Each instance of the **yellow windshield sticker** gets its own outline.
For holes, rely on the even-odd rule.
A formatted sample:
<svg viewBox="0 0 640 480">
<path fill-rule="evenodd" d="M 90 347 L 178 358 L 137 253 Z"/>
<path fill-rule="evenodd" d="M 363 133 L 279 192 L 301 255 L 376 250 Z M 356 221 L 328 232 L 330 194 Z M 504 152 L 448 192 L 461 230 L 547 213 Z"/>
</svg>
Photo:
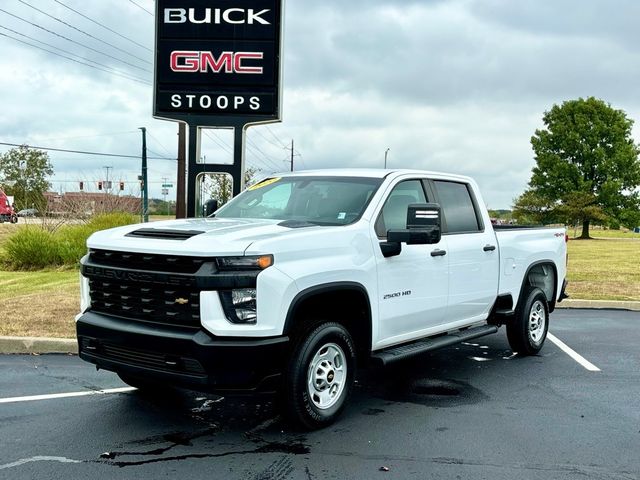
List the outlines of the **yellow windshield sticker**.
<svg viewBox="0 0 640 480">
<path fill-rule="evenodd" d="M 249 190 L 253 190 L 267 186 L 277 182 L 282 178 L 280 177 L 275 177 L 277 178 L 273 178 L 267 179 L 252 186 L 247 189 Z"/>
</svg>

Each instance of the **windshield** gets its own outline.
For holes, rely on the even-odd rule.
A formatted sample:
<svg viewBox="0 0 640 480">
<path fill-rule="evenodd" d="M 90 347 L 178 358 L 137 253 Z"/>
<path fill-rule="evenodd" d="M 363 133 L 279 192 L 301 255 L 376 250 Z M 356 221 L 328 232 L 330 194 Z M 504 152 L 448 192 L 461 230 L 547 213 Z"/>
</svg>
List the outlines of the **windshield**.
<svg viewBox="0 0 640 480">
<path fill-rule="evenodd" d="M 320 225 L 344 225 L 352 223 L 359 219 L 382 181 L 378 178 L 334 177 L 318 177 L 295 176 L 280 178 L 270 178 L 253 185 L 216 212 L 216 218 L 255 218 L 302 221 Z"/>
</svg>

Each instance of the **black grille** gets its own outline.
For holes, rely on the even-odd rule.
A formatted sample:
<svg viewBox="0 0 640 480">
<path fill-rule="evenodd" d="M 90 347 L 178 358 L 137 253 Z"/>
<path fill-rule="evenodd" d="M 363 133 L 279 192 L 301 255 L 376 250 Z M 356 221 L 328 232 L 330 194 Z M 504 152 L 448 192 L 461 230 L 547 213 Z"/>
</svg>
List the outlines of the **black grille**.
<svg viewBox="0 0 640 480">
<path fill-rule="evenodd" d="M 205 262 L 210 262 L 214 263 L 214 258 L 191 257 L 187 256 L 153 254 L 91 249 L 89 253 L 89 258 L 91 262 L 102 266 L 120 267 L 129 269 L 162 272 L 181 273 L 196 273 Z"/>
<path fill-rule="evenodd" d="M 206 373 L 200 362 L 192 358 L 149 351 L 133 349 L 108 343 L 100 342 L 84 337 L 81 340 L 81 350 L 87 353 L 97 357 L 139 367 L 148 368 L 165 371 L 191 374 L 205 377 Z"/>
<path fill-rule="evenodd" d="M 90 279 L 89 281 L 92 311 L 139 321 L 196 329 L 200 327 L 200 315 L 199 294 L 198 290 L 183 288 L 174 288 L 167 285 L 153 285 L 136 283 L 131 281 L 108 281 L 97 279 Z"/>
</svg>

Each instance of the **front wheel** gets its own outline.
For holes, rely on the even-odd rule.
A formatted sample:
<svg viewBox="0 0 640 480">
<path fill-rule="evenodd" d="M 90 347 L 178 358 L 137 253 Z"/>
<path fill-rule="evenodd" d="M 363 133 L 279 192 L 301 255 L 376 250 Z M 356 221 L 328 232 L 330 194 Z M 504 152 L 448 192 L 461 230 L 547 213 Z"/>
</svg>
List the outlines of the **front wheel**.
<svg viewBox="0 0 640 480">
<path fill-rule="evenodd" d="M 302 337 L 294 350 L 288 366 L 285 388 L 285 414 L 291 421 L 308 429 L 317 429 L 331 424 L 340 414 L 344 408 L 351 393 L 355 377 L 356 359 L 355 347 L 351 335 L 342 325 L 332 322 L 326 322 L 318 325 Z"/>
<path fill-rule="evenodd" d="M 18 219 L 17 215 L 12 215 L 11 218 L 10 223 L 14 224 L 18 223 Z"/>
<path fill-rule="evenodd" d="M 507 335 L 509 343 L 513 351 L 525 355 L 533 355 L 539 352 L 543 345 L 547 335 L 549 324 L 549 311 L 546 296 L 540 288 L 534 287 L 530 287 L 524 292 L 524 296 L 512 319 L 507 325 Z"/>
</svg>

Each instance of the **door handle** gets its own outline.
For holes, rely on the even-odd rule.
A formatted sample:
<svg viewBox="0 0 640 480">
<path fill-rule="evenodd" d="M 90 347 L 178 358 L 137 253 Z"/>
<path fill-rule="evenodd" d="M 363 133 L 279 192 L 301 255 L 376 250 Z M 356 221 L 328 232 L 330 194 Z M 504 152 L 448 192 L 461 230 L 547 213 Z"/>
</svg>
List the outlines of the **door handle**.
<svg viewBox="0 0 640 480">
<path fill-rule="evenodd" d="M 446 255 L 446 250 L 443 250 L 438 249 L 431 251 L 430 255 L 433 257 L 442 256 Z"/>
<path fill-rule="evenodd" d="M 497 248 L 496 247 L 495 245 L 490 245 L 488 244 L 483 247 L 483 251 L 487 252 L 489 251 L 493 251 Z"/>
</svg>

